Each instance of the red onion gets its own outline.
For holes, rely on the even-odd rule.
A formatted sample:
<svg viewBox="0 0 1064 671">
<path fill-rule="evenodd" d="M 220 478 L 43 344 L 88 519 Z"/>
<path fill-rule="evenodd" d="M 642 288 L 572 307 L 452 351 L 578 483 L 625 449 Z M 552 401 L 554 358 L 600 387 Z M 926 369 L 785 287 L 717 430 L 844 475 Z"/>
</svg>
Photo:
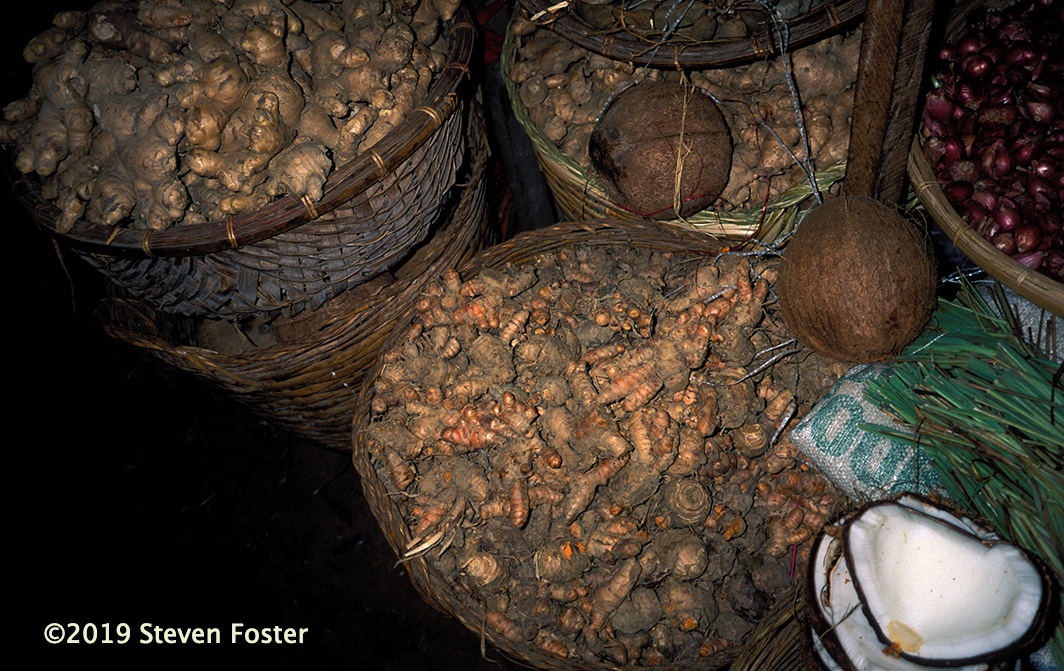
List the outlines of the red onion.
<svg viewBox="0 0 1064 671">
<path fill-rule="evenodd" d="M 964 141 L 956 137 L 948 137 L 944 139 L 946 149 L 946 153 L 942 158 L 951 163 L 961 160 L 968 155 L 968 148 L 964 146 Z"/>
<path fill-rule="evenodd" d="M 1064 40 L 1064 4 L 1058 0 L 1019 0 L 1016 4 L 971 15 L 968 32 L 938 51 L 942 71 L 936 74 L 937 87 L 926 96 L 921 121 L 920 138 L 946 200 L 987 241 L 1022 264 L 1059 277 L 1064 274 Z"/>
<path fill-rule="evenodd" d="M 977 79 L 983 79 L 988 77 L 994 69 L 995 64 L 993 60 L 983 53 L 977 53 L 965 57 L 961 62 L 961 68 L 963 72 Z"/>
<path fill-rule="evenodd" d="M 1003 205 L 1020 209 L 1027 201 L 1027 180 L 1023 174 L 1012 174 L 1005 177 L 1002 182 L 1002 196 L 1013 203 L 1010 205 Z"/>
<path fill-rule="evenodd" d="M 990 180 L 983 179 L 973 185 L 973 190 L 970 197 L 984 207 L 989 211 L 993 211 L 998 206 L 998 197 L 996 193 L 996 186 L 989 186 Z"/>
<path fill-rule="evenodd" d="M 1038 123 L 1042 123 L 1046 124 L 1050 123 L 1054 120 L 1055 116 L 1054 106 L 1049 103 L 1040 101 L 1028 100 L 1024 105 L 1029 117 Z"/>
<path fill-rule="evenodd" d="M 1001 232 L 992 236 L 990 240 L 991 244 L 1003 253 L 1010 256 L 1016 252 L 1016 247 L 1012 232 Z"/>
<path fill-rule="evenodd" d="M 1059 209 L 1051 209 L 1042 213 L 1041 223 L 1043 230 L 1047 235 L 1044 237 L 1051 239 L 1061 233 L 1062 225 L 1064 222 L 1064 217 Z"/>
<path fill-rule="evenodd" d="M 1024 222 L 1017 226 L 1012 232 L 1013 237 L 1015 244 L 1016 251 L 1020 253 L 1031 251 L 1037 251 L 1041 244 L 1042 240 L 1042 230 L 1037 224 L 1030 222 Z"/>
<path fill-rule="evenodd" d="M 1059 281 L 1064 280 L 1064 250 L 1054 247 L 1048 250 L 1046 256 L 1043 261 L 1043 267 L 1048 273 Z"/>
<path fill-rule="evenodd" d="M 980 108 L 984 103 L 986 95 L 984 86 L 979 82 L 968 80 L 964 80 L 956 83 L 954 101 L 958 104 L 973 110 Z"/>
<path fill-rule="evenodd" d="M 1027 28 L 1021 21 L 1015 20 L 1009 20 L 1002 23 L 998 28 L 996 35 L 997 39 L 1004 42 L 1025 42 L 1030 38 L 1030 33 Z"/>
<path fill-rule="evenodd" d="M 1039 81 L 1039 82 L 1032 81 L 1026 83 L 1025 87 L 1027 91 L 1034 99 L 1044 101 L 1049 101 L 1057 97 L 1058 90 L 1052 84 Z"/>
<path fill-rule="evenodd" d="M 990 211 L 977 202 L 969 198 L 956 204 L 955 208 L 962 212 L 965 219 L 973 227 L 979 230 L 986 226 L 990 216 Z"/>
<path fill-rule="evenodd" d="M 1031 71 L 1024 67 L 1015 65 L 1009 65 L 1003 72 L 1001 78 L 1003 82 L 1015 87 L 1019 87 L 1024 85 L 1031 81 Z"/>
<path fill-rule="evenodd" d="M 1060 172 L 1058 164 L 1050 158 L 1048 159 L 1033 159 L 1030 163 L 1031 174 L 1046 180 L 1053 180 Z"/>
<path fill-rule="evenodd" d="M 947 199 L 951 203 L 959 203 L 972 197 L 974 192 L 972 183 L 967 181 L 952 181 L 942 187 L 944 193 Z"/>
<path fill-rule="evenodd" d="M 977 181 L 980 177 L 979 167 L 976 162 L 969 159 L 961 159 L 953 162 L 947 168 L 947 174 L 953 181 L 965 181 L 971 183 Z"/>
<path fill-rule="evenodd" d="M 997 65 L 1005 61 L 1006 53 L 1006 45 L 999 42 L 990 42 L 980 51 L 981 55 L 987 58 L 991 63 L 992 67 Z"/>
<path fill-rule="evenodd" d="M 1043 207 L 1047 206 L 1051 200 L 1055 199 L 1055 195 L 1054 191 L 1047 181 L 1035 175 L 1029 175 L 1027 179 L 1027 195 L 1036 206 Z"/>
<path fill-rule="evenodd" d="M 1004 140 L 999 138 L 992 141 L 983 151 L 981 157 L 981 166 L 983 174 L 995 178 L 999 178 L 1005 175 L 1011 171 L 1013 167 L 1012 159 L 1006 147 Z"/>
<path fill-rule="evenodd" d="M 1005 61 L 1011 65 L 1017 65 L 1025 67 L 1030 67 L 1037 63 L 1041 60 L 1042 56 L 1040 49 L 1034 45 L 1027 42 L 1018 42 L 1009 46 L 1005 53 Z"/>
<path fill-rule="evenodd" d="M 1016 107 L 1012 105 L 995 105 L 981 108 L 978 112 L 977 119 L 981 124 L 996 126 L 1008 126 L 1012 124 L 1016 121 L 1018 115 L 1018 111 Z"/>
<path fill-rule="evenodd" d="M 1022 265 L 1031 269 L 1036 270 L 1040 267 L 1047 255 L 1045 252 L 1027 252 L 1023 253 L 1017 253 L 1011 256 L 1013 259 Z"/>
<path fill-rule="evenodd" d="M 956 106 L 949 100 L 941 89 L 935 89 L 928 93 L 925 103 L 924 111 L 928 117 L 942 124 L 948 124 L 952 121 Z"/>
<path fill-rule="evenodd" d="M 1009 85 L 999 84 L 992 84 L 987 91 L 987 104 L 993 106 L 1010 106 L 1016 104 L 1016 96 L 1013 87 Z"/>
<path fill-rule="evenodd" d="M 941 122 L 930 117 L 925 113 L 922 119 L 922 129 L 925 137 L 942 137 L 946 132 L 946 126 Z"/>
<path fill-rule="evenodd" d="M 986 44 L 987 40 L 985 34 L 978 32 L 973 32 L 963 37 L 957 44 L 957 53 L 962 57 L 970 56 L 979 52 L 982 47 Z"/>
<path fill-rule="evenodd" d="M 991 216 L 994 222 L 1004 231 L 1011 231 L 1023 221 L 1018 211 L 1010 207 L 999 207 L 999 209 L 995 210 Z"/>
<path fill-rule="evenodd" d="M 1036 157 L 1040 154 L 1040 144 L 1038 138 L 1032 134 L 1025 134 L 1012 139 L 1009 147 L 1014 159 L 1018 165 L 1026 164 Z"/>
</svg>

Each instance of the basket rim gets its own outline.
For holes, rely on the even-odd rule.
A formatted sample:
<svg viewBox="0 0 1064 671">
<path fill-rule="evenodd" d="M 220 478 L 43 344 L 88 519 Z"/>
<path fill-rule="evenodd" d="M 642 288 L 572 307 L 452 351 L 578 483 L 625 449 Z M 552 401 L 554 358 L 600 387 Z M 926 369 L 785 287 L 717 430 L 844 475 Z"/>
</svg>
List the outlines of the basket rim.
<svg viewBox="0 0 1064 671">
<path fill-rule="evenodd" d="M 924 155 L 918 134 L 913 140 L 909 153 L 908 172 L 911 183 L 917 197 L 930 214 L 932 219 L 952 244 L 989 275 L 1024 298 L 1060 317 L 1064 317 L 1064 283 L 1057 282 L 1043 273 L 1024 266 L 999 250 L 987 241 L 961 217 L 947 200 L 929 163 Z"/>
<path fill-rule="evenodd" d="M 446 27 L 449 41 L 448 61 L 435 78 L 426 96 L 399 125 L 368 150 L 332 172 L 324 186 L 322 198 L 316 202 L 306 197 L 284 196 L 259 209 L 193 225 L 179 226 L 157 231 L 133 229 L 112 230 L 80 219 L 68 232 L 60 233 L 56 227 L 60 209 L 41 195 L 39 179 L 28 175 L 12 175 L 11 188 L 14 196 L 31 214 L 37 225 L 72 248 L 88 253 L 139 258 L 155 258 L 203 255 L 247 246 L 299 227 L 332 211 L 386 177 L 430 138 L 461 105 L 460 88 L 472 79 L 472 62 L 478 31 L 467 8 L 460 5 Z M 13 170 L 13 162 L 7 161 L 9 171 Z"/>
<path fill-rule="evenodd" d="M 510 78 L 509 73 L 517 53 L 518 45 L 513 30 L 507 30 L 500 56 L 503 78 L 515 117 L 529 138 L 536 156 L 544 170 L 581 193 L 585 202 L 590 202 L 600 210 L 598 217 L 588 208 L 583 208 L 577 219 L 594 218 L 643 219 L 626 212 L 617 205 L 611 202 L 592 174 L 588 173 L 574 158 L 561 151 L 531 119 L 529 111 L 521 100 L 517 84 Z M 667 220 L 693 229 L 704 234 L 732 241 L 738 240 L 745 246 L 761 240 L 773 241 L 787 235 L 796 223 L 798 206 L 814 194 L 811 186 L 804 180 L 760 206 L 749 210 L 721 211 L 710 206 L 684 219 Z M 843 180 L 846 174 L 847 160 L 842 160 L 816 171 L 813 176 L 818 190 L 825 191 Z"/>
<path fill-rule="evenodd" d="M 692 41 L 684 43 L 654 43 L 624 31 L 609 33 L 593 30 L 578 16 L 568 10 L 570 3 L 556 3 L 549 0 L 519 0 L 531 17 L 546 16 L 542 21 L 533 21 L 540 25 L 545 25 L 570 41 L 606 57 L 656 68 L 702 68 L 735 66 L 778 56 L 780 52 L 776 40 L 769 31 L 760 36 L 752 35 L 746 39 L 714 40 L 702 42 Z M 865 12 L 866 0 L 825 0 L 821 4 L 786 22 L 788 44 L 791 48 L 807 45 L 831 34 L 859 20 Z"/>
</svg>

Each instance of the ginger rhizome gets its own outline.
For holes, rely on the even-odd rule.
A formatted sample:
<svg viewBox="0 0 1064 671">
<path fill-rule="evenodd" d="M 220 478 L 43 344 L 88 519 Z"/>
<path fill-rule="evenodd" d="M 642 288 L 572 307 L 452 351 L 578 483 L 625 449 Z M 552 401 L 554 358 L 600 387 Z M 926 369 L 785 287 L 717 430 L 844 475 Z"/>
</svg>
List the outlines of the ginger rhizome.
<svg viewBox="0 0 1064 671">
<path fill-rule="evenodd" d="M 14 147 L 18 171 L 40 178 L 43 196 L 60 208 L 57 229 L 64 234 L 80 220 L 106 227 L 125 226 L 156 230 L 252 211 L 283 195 L 320 200 L 326 179 L 337 169 L 393 131 L 426 94 L 448 58 L 444 24 L 454 13 L 453 3 L 436 1 L 339 3 L 304 0 L 142 0 L 132 3 L 102 0 L 87 10 L 56 13 L 53 24 L 27 43 L 23 56 L 33 69 L 33 83 L 25 96 L 6 105 L 0 128 L 0 142 Z"/>
</svg>

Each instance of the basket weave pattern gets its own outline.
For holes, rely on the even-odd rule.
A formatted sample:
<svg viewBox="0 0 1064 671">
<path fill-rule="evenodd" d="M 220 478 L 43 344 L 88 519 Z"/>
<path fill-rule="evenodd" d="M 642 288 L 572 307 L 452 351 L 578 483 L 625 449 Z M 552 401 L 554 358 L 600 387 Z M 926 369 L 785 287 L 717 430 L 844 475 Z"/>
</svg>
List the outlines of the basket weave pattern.
<svg viewBox="0 0 1064 671">
<path fill-rule="evenodd" d="M 144 299 L 160 310 L 181 315 L 227 317 L 282 310 L 288 315 L 312 308 L 394 265 L 424 237 L 438 213 L 441 198 L 455 183 L 457 166 L 461 164 L 462 117 L 474 89 L 470 82 L 476 32 L 469 11 L 461 7 L 447 27 L 448 62 L 435 78 L 425 99 L 395 128 L 370 149 L 332 173 L 318 202 L 287 196 L 256 211 L 193 226 L 176 226 L 162 231 L 104 230 L 81 220 L 65 235 L 55 230 L 59 209 L 42 197 L 38 181 L 28 178 L 16 179 L 13 192 L 39 224 L 132 296 Z"/>
<path fill-rule="evenodd" d="M 609 31 L 594 30 L 565 4 L 542 0 L 522 0 L 521 4 L 540 22 L 571 41 L 593 52 L 610 58 L 653 67 L 670 69 L 726 67 L 744 64 L 777 55 L 776 41 L 769 29 L 742 39 L 719 39 L 696 41 L 681 35 L 665 41 L 653 41 L 620 28 Z M 790 44 L 795 47 L 809 44 L 832 34 L 860 19 L 866 9 L 864 0 L 831 0 L 821 3 L 786 21 Z M 747 3 L 752 8 L 763 9 L 758 3 Z"/>
<path fill-rule="evenodd" d="M 181 314 L 227 316 L 284 309 L 289 314 L 320 307 L 325 301 L 395 265 L 412 247 L 424 239 L 446 193 L 454 184 L 461 159 L 461 110 L 456 110 L 433 137 L 385 178 L 340 207 L 304 225 L 248 246 L 204 255 L 179 256 L 162 259 L 132 259 L 96 254 L 85 255 L 86 260 L 126 291 L 164 310 Z"/>
<path fill-rule="evenodd" d="M 431 226 L 425 242 L 393 270 L 395 279 L 370 296 L 351 302 L 352 291 L 326 304 L 328 315 L 317 319 L 318 311 L 305 311 L 299 318 L 313 323 L 308 335 L 242 354 L 225 354 L 196 345 L 195 320 L 158 311 L 144 300 L 114 297 L 104 302 L 97 313 L 105 331 L 113 337 L 147 351 L 169 365 L 192 374 L 232 395 L 235 399 L 272 422 L 306 438 L 345 452 L 351 447 L 351 421 L 362 379 L 375 361 L 379 348 L 401 316 L 412 306 L 429 278 L 466 261 L 490 242 L 486 201 L 487 144 L 479 105 L 473 105 L 472 122 L 458 144 L 467 160 L 459 174 L 461 181 L 436 207 L 441 219 Z M 337 309 L 333 302 L 344 301 Z"/>
</svg>

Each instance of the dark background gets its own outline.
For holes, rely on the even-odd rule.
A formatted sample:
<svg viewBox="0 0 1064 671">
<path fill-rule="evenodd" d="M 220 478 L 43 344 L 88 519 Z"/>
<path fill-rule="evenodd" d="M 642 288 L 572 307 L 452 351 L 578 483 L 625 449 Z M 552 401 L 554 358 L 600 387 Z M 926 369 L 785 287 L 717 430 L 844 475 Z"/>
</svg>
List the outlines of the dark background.
<svg viewBox="0 0 1064 671">
<path fill-rule="evenodd" d="M 2 189 L 7 377 L 9 516 L 12 522 L 5 545 L 11 560 L 8 641 L 45 664 L 103 661 L 117 668 L 181 662 L 239 661 L 258 665 L 315 668 L 332 662 L 365 669 L 514 669 L 490 646 L 482 657 L 480 638 L 455 620 L 434 610 L 417 594 L 370 513 L 348 453 L 332 451 L 274 427 L 221 392 L 131 346 L 105 336 L 92 313 L 105 288 L 103 278 L 36 228 L 31 216 Z M 494 187 L 495 205 L 509 198 L 522 203 L 513 217 L 499 217 L 510 233 L 553 221 L 539 176 L 511 119 L 490 52 L 483 79 L 496 156 L 493 168 L 499 180 L 519 180 L 521 188 Z M 3 104 L 26 94 L 31 72 L 20 56 L 26 41 L 47 26 L 57 9 L 88 9 L 86 0 L 19 3 L 24 13 L 2 25 Z M 46 644 L 43 632 L 48 624 L 95 624 L 102 640 L 104 625 L 130 624 L 132 639 L 128 644 Z M 141 644 L 141 624 L 221 629 L 222 644 Z M 230 644 L 229 628 L 236 621 L 250 628 L 279 627 L 308 628 L 304 645 Z M 506 8 L 489 23 L 500 31 Z"/>
</svg>

